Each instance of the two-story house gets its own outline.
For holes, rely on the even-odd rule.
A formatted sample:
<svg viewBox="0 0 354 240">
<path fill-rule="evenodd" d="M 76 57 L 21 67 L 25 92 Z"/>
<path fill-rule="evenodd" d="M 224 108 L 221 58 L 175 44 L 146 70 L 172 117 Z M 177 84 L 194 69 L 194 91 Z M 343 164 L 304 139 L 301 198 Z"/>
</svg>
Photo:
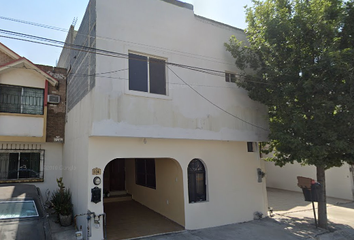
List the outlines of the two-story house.
<svg viewBox="0 0 354 240">
<path fill-rule="evenodd" d="M 46 192 L 55 190 L 57 187 L 56 179 L 62 175 L 62 152 L 64 135 L 65 113 L 66 85 L 66 69 L 56 68 L 34 64 L 25 58 L 20 56 L 8 48 L 4 45 L 0 43 L 0 184 L 13 183 L 32 183 L 41 189 L 43 196 Z"/>
<path fill-rule="evenodd" d="M 233 34 L 246 41 L 245 31 L 194 14 L 192 5 L 173 0 L 104 0 L 100 1 L 90 0 L 85 15 L 77 33 L 71 32 L 67 43 L 71 50 L 64 49 L 59 63 L 69 70 L 67 84 L 67 118 L 63 162 L 65 167 L 73 166 L 73 171 L 63 171 L 64 183 L 72 189 L 75 214 L 86 213 L 89 209 L 97 215 L 106 212 L 108 218 L 110 214 L 120 214 L 104 211 L 103 190 L 114 193 L 123 191 L 131 195 L 134 200 L 188 229 L 197 229 L 253 220 L 255 212 L 267 213 L 267 201 L 265 184 L 261 172 L 263 168 L 256 143 L 266 140 L 268 134 L 267 111 L 264 106 L 251 100 L 244 89 L 238 88 L 234 82 L 242 80 L 231 56 L 223 46 Z M 103 239 L 103 225 L 83 217 L 77 217 L 77 227 L 83 229 L 85 237 L 92 239 Z M 101 194 L 98 201 L 92 195 L 96 186 Z"/>
</svg>

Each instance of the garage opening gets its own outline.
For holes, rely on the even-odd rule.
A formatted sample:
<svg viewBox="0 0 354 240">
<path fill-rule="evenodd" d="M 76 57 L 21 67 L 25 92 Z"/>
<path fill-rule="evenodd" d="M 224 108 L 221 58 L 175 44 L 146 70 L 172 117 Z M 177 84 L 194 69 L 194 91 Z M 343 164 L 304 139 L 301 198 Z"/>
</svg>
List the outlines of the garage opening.
<svg viewBox="0 0 354 240">
<path fill-rule="evenodd" d="M 103 179 L 104 199 L 103 203 L 104 211 L 107 215 L 107 235 L 108 239 L 126 239 L 171 232 L 180 231 L 184 229 L 185 222 L 184 209 L 183 180 L 182 170 L 179 164 L 176 160 L 168 158 L 145 158 L 127 159 L 120 158 L 110 161 L 105 167 Z"/>
</svg>

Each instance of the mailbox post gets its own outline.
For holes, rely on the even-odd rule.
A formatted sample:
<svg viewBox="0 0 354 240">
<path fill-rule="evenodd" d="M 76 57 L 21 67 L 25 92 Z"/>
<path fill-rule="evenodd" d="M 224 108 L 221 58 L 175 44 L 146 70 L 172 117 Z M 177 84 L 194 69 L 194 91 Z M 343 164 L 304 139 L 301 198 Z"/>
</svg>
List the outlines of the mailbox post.
<svg viewBox="0 0 354 240">
<path fill-rule="evenodd" d="M 317 227 L 317 221 L 315 208 L 314 203 L 319 201 L 319 192 L 320 184 L 315 181 L 314 179 L 298 176 L 297 178 L 298 180 L 298 185 L 302 190 L 304 195 L 305 201 L 313 202 L 312 203 L 313 210 L 315 222 L 316 229 Z"/>
</svg>

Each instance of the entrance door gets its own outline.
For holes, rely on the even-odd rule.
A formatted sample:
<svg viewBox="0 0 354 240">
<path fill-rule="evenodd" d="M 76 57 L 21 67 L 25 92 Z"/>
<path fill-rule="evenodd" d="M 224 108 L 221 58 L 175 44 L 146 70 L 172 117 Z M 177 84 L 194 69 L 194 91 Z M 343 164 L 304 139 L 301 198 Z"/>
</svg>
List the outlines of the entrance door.
<svg viewBox="0 0 354 240">
<path fill-rule="evenodd" d="M 125 189 L 125 159 L 116 159 L 109 164 L 111 164 L 110 181 L 110 191 L 124 191 Z"/>
<path fill-rule="evenodd" d="M 115 191 L 125 191 L 125 159 L 115 159 L 108 163 L 104 171 L 104 188 L 110 192 Z"/>
</svg>

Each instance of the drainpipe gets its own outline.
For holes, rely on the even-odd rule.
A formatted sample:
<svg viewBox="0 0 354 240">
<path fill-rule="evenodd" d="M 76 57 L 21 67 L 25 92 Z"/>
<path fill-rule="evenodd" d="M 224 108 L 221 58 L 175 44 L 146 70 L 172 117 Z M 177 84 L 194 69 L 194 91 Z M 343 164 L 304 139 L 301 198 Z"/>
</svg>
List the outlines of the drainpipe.
<svg viewBox="0 0 354 240">
<path fill-rule="evenodd" d="M 91 219 L 92 218 L 91 216 L 92 214 L 95 219 L 95 215 L 96 216 L 94 212 L 91 212 L 89 209 L 87 212 L 87 235 L 88 239 L 92 236 L 90 227 Z"/>
<path fill-rule="evenodd" d="M 107 240 L 107 231 L 106 226 L 107 228 L 106 221 L 106 213 L 103 213 L 98 215 L 98 218 L 99 220 L 102 215 L 103 217 L 103 221 L 104 227 L 103 229 L 104 239 Z"/>
<path fill-rule="evenodd" d="M 74 220 L 75 218 L 75 225 L 76 223 L 76 218 L 78 217 L 87 215 L 87 235 L 88 240 L 91 236 L 92 238 L 91 230 L 90 225 L 91 227 L 91 220 L 93 217 L 94 221 L 94 224 L 99 224 L 101 216 L 102 218 L 103 216 L 103 222 L 104 226 L 103 230 L 104 238 L 106 240 L 107 238 L 106 220 L 106 213 L 101 213 L 103 214 L 96 215 L 95 212 L 91 212 L 89 209 L 87 212 L 88 213 L 75 215 Z M 96 219 L 97 216 L 97 221 Z"/>
</svg>

